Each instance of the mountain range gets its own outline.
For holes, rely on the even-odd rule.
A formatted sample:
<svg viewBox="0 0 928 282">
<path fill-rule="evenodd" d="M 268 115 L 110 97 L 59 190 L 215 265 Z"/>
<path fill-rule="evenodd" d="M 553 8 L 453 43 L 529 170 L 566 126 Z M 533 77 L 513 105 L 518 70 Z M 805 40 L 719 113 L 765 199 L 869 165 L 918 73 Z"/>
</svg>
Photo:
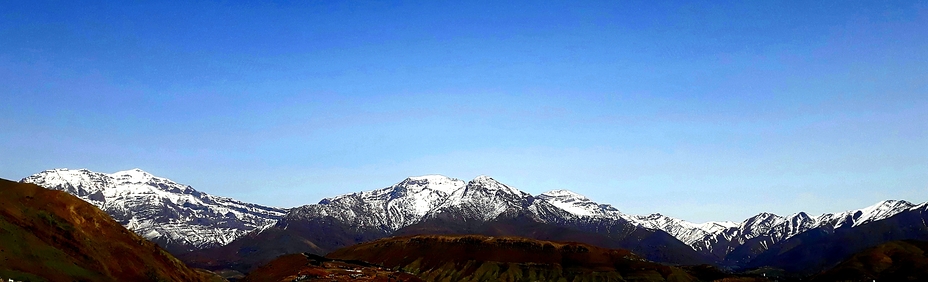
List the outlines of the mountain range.
<svg viewBox="0 0 928 282">
<path fill-rule="evenodd" d="M 627 249 L 649 260 L 675 264 L 709 264 L 735 269 L 783 264 L 778 255 L 795 248 L 795 242 L 808 242 L 810 234 L 825 234 L 815 237 L 820 241 L 899 216 L 911 218 L 894 224 L 905 227 L 926 225 L 923 221 L 915 222 L 928 206 L 897 200 L 882 201 L 865 208 L 814 217 L 802 212 L 786 216 L 762 213 L 739 222 L 718 222 L 694 223 L 658 214 L 629 215 L 610 205 L 598 203 L 569 190 L 558 190 L 532 195 L 486 176 L 480 176 L 468 181 L 437 175 L 410 177 L 388 187 L 322 199 L 318 203 L 287 209 L 262 206 L 209 195 L 164 178 L 156 177 L 137 169 L 109 174 L 80 170 L 57 169 L 42 172 L 21 180 L 75 195 L 101 208 L 130 229 L 161 244 L 192 265 L 212 269 L 230 268 L 246 272 L 281 255 L 306 252 L 322 255 L 343 247 L 393 236 L 410 236 L 420 234 L 480 234 L 492 236 L 517 236 L 543 240 L 583 242 L 602 247 Z M 918 239 L 918 233 L 891 232 L 882 240 L 874 240 L 872 245 L 847 248 L 856 251 L 890 240 Z M 813 272 L 818 268 L 796 270 Z M 873 231 L 879 233 L 892 227 Z"/>
</svg>

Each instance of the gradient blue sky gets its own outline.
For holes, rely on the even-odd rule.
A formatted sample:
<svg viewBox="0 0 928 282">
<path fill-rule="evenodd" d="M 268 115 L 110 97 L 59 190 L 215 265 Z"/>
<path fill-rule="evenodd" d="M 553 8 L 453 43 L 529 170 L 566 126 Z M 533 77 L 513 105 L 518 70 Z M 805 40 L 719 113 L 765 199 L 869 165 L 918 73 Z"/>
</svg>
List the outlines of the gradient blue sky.
<svg viewBox="0 0 928 282">
<path fill-rule="evenodd" d="M 815 214 L 863 207 L 884 199 L 928 201 L 928 4 L 905 1 L 567 1 L 485 1 L 364 3 L 297 1 L 254 4 L 223 2 L 92 3 L 5 1 L 0 10 L 0 178 L 18 179 L 43 170 L 64 167 L 113 172 L 137 167 L 214 194 L 283 208 L 316 202 L 323 197 L 385 187 L 412 175 L 441 174 L 468 180 L 482 173 L 533 194 L 553 189 L 569 189 L 632 214 L 660 213 L 693 221 L 740 220 L 763 211 L 785 214 L 804 211 Z"/>
</svg>

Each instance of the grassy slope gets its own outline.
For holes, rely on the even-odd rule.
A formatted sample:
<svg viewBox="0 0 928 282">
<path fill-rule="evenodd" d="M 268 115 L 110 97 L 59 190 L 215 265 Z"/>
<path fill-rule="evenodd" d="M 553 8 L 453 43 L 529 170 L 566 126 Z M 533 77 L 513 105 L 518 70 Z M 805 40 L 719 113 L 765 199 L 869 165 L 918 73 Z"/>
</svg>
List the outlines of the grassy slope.
<svg viewBox="0 0 928 282">
<path fill-rule="evenodd" d="M 124 228 L 99 209 L 65 192 L 48 190 L 32 184 L 24 184 L 0 179 L 0 277 L 31 281 L 207 281 L 214 278 L 205 273 L 190 269 L 158 246 Z"/>
</svg>

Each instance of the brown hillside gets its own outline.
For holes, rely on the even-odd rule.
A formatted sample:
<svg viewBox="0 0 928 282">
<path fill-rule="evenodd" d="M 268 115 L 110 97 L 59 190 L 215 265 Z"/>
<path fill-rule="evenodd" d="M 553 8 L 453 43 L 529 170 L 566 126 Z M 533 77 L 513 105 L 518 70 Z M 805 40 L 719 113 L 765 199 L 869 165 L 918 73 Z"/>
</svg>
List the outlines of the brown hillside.
<svg viewBox="0 0 928 282">
<path fill-rule="evenodd" d="M 26 184 L 0 179 L 0 277 L 28 281 L 207 281 L 213 278 L 210 274 L 189 268 L 159 247 L 123 227 L 99 209 L 65 192 L 49 190 L 32 184 Z"/>
<path fill-rule="evenodd" d="M 389 269 L 359 262 L 352 262 L 325 258 L 305 253 L 285 255 L 278 258 L 252 272 L 242 280 L 243 282 L 306 281 L 362 281 L 385 282 L 419 282 L 424 281 L 408 273 L 399 272 Z"/>
<path fill-rule="evenodd" d="M 813 277 L 812 281 L 928 281 L 928 242 L 907 240 L 905 241 L 893 241 L 876 246 L 854 254 L 833 268 Z"/>
<path fill-rule="evenodd" d="M 700 280 L 680 268 L 658 264 L 643 259 L 625 250 L 601 248 L 581 243 L 562 243 L 514 237 L 492 237 L 472 235 L 450 236 L 424 235 L 420 236 L 387 238 L 344 248 L 331 253 L 326 257 L 337 259 L 356 260 L 398 269 L 415 274 L 428 281 L 696 281 Z"/>
</svg>

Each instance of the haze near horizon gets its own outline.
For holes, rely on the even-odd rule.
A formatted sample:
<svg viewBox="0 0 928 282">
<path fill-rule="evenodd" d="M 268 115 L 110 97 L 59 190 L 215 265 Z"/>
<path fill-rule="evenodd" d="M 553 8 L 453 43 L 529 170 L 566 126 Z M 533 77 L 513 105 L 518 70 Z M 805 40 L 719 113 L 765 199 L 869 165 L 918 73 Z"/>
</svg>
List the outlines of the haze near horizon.
<svg viewBox="0 0 928 282">
<path fill-rule="evenodd" d="M 7 103 L 1 104 L 0 177 L 15 180 L 48 169 L 67 167 L 111 173 L 136 167 L 215 195 L 286 208 L 318 202 L 322 197 L 386 187 L 413 175 L 440 174 L 465 180 L 483 174 L 535 195 L 553 189 L 568 189 L 631 214 L 659 213 L 691 221 L 740 221 L 759 212 L 820 214 L 864 207 L 889 198 L 921 203 L 928 199 L 928 69 L 928 6 L 913 0 L 888 3 L 783 3 L 602 1 L 581 3 L 485 2 L 439 2 L 390 4 L 169 2 L 147 3 L 0 3 L 0 95 Z"/>
</svg>

